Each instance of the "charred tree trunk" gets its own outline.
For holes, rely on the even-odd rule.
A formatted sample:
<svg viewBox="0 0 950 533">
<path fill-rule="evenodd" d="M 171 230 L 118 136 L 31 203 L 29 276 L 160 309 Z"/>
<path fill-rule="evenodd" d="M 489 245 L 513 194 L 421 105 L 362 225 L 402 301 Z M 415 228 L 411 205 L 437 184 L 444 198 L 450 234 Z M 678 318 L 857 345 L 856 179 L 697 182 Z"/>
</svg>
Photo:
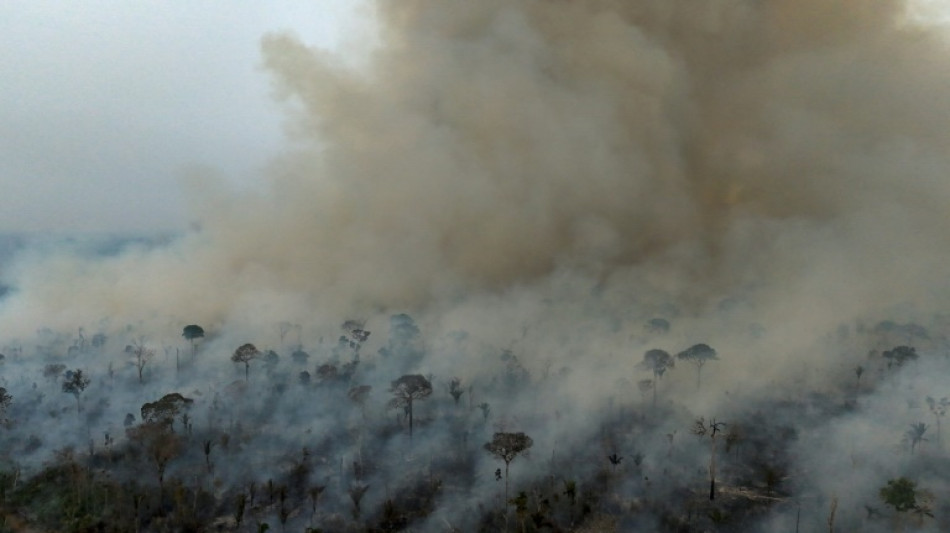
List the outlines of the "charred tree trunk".
<svg viewBox="0 0 950 533">
<path fill-rule="evenodd" d="M 715 489 L 716 467 L 716 439 L 714 435 L 711 439 L 712 443 L 711 447 L 710 476 L 710 489 L 709 498 L 712 502 L 715 498 Z"/>
</svg>

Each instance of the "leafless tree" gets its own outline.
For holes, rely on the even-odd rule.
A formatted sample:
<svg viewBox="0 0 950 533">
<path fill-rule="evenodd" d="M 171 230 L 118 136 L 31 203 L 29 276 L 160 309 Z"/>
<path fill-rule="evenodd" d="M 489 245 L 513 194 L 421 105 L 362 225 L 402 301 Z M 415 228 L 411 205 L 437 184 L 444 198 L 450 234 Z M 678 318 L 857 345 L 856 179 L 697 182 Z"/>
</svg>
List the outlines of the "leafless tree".
<svg viewBox="0 0 950 533">
<path fill-rule="evenodd" d="M 154 358 L 155 354 L 154 349 L 148 347 L 144 344 L 144 340 L 140 339 L 139 341 L 127 347 L 126 352 L 132 355 L 132 361 L 138 372 L 138 379 L 140 384 L 143 383 L 143 374 L 145 366 Z"/>
<path fill-rule="evenodd" d="M 692 432 L 696 435 L 702 437 L 709 436 L 711 443 L 711 455 L 709 471 L 710 477 L 710 486 L 709 499 L 714 501 L 715 497 L 716 463 L 716 438 L 726 424 L 722 422 L 717 422 L 714 418 L 707 423 L 703 417 L 695 421 Z"/>
</svg>

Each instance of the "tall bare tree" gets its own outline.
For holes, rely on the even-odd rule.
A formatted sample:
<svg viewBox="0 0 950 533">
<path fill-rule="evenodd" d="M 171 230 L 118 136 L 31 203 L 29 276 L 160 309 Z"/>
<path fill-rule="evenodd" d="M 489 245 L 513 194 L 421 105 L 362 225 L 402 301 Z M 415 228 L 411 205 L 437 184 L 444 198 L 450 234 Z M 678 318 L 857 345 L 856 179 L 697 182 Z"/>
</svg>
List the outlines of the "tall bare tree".
<svg viewBox="0 0 950 533">
<path fill-rule="evenodd" d="M 697 388 L 701 387 L 701 370 L 706 363 L 713 360 L 719 360 L 716 351 L 708 345 L 700 343 L 696 344 L 677 354 L 677 358 L 694 365 L 697 369 Z"/>
<path fill-rule="evenodd" d="M 639 365 L 640 368 L 646 369 L 652 371 L 654 378 L 652 387 L 653 391 L 653 408 L 656 409 L 657 388 L 659 380 L 663 375 L 667 369 L 674 367 L 675 361 L 673 357 L 666 351 L 659 349 L 651 349 L 644 353 L 643 361 Z"/>
<path fill-rule="evenodd" d="M 139 341 L 127 347 L 126 352 L 131 354 L 133 365 L 137 368 L 139 384 L 143 383 L 143 374 L 145 366 L 154 358 L 155 354 L 154 349 L 150 348 L 145 345 L 144 340 L 140 339 Z"/>
<path fill-rule="evenodd" d="M 707 423 L 703 417 L 695 421 L 692 432 L 696 435 L 702 437 L 709 436 L 711 443 L 711 454 L 709 471 L 710 477 L 710 485 L 709 500 L 715 500 L 716 466 L 716 438 L 726 424 L 712 419 Z"/>
<path fill-rule="evenodd" d="M 231 357 L 231 360 L 236 363 L 243 363 L 245 366 L 245 382 L 248 382 L 249 376 L 249 366 L 251 361 L 259 357 L 260 353 L 254 344 L 246 343 L 235 350 Z"/>
<path fill-rule="evenodd" d="M 405 409 L 409 419 L 410 439 L 413 434 L 413 405 L 416 400 L 421 400 L 426 398 L 432 394 L 432 383 L 422 375 L 414 374 L 407 374 L 392 382 L 390 391 L 394 397 L 389 403 L 390 407 L 395 408 L 401 407 Z"/>
<path fill-rule="evenodd" d="M 492 441 L 485 444 L 484 448 L 494 456 L 504 461 L 505 465 L 505 501 L 507 506 L 509 489 L 509 468 L 510 464 L 518 455 L 523 453 L 533 446 L 533 439 L 522 432 L 515 433 L 499 432 L 494 433 Z"/>
</svg>

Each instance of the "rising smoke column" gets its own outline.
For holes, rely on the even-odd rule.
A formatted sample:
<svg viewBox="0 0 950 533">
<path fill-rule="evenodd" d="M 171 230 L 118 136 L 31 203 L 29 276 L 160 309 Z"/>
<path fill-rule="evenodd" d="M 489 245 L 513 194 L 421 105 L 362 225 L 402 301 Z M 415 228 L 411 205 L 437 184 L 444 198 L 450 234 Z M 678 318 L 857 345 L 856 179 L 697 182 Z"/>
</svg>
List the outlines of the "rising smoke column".
<svg viewBox="0 0 950 533">
<path fill-rule="evenodd" d="M 265 193 L 234 194 L 212 180 L 196 181 L 194 215 L 203 229 L 159 251 L 132 251 L 116 259 L 93 261 L 66 256 L 28 262 L 7 276 L 20 291 L 3 306 L 8 330 L 31 329 L 40 321 L 67 326 L 115 315 L 215 324 L 256 319 L 276 308 L 338 316 L 368 308 L 421 308 L 435 300 L 541 280 L 559 270 L 577 271 L 607 283 L 657 285 L 682 305 L 699 307 L 752 285 L 764 289 L 765 299 L 827 296 L 830 289 L 849 310 L 911 298 L 935 288 L 946 253 L 946 200 L 948 55 L 940 34 L 904 21 L 904 2 L 882 1 L 871 6 L 815 1 L 659 1 L 628 3 L 608 1 L 417 1 L 376 3 L 381 44 L 358 70 L 285 34 L 263 38 L 264 62 L 287 106 L 292 148 L 272 163 Z"/>
<path fill-rule="evenodd" d="M 300 137 L 326 143 L 321 154 L 287 159 L 275 184 L 275 199 L 287 213 L 275 222 L 282 235 L 308 237 L 273 240 L 272 257 L 302 255 L 287 268 L 310 262 L 318 268 L 310 286 L 343 285 L 353 294 L 389 303 L 419 303 L 447 285 L 469 289 L 496 288 L 546 275 L 562 264 L 594 265 L 602 276 L 625 267 L 675 268 L 686 290 L 715 293 L 764 276 L 769 283 L 803 275 L 813 261 L 876 263 L 874 274 L 897 275 L 907 267 L 880 261 L 883 249 L 916 254 L 943 245 L 941 204 L 948 194 L 939 177 L 945 164 L 947 55 L 938 37 L 902 22 L 903 3 L 890 1 L 872 7 L 830 6 L 823 2 L 731 2 L 705 2 L 703 10 L 688 2 L 479 2 L 407 2 L 378 4 L 382 43 L 366 72 L 350 72 L 286 35 L 264 38 L 265 59 L 284 95 L 301 106 L 290 127 Z M 243 240 L 245 226 L 230 218 L 234 240 Z"/>
</svg>

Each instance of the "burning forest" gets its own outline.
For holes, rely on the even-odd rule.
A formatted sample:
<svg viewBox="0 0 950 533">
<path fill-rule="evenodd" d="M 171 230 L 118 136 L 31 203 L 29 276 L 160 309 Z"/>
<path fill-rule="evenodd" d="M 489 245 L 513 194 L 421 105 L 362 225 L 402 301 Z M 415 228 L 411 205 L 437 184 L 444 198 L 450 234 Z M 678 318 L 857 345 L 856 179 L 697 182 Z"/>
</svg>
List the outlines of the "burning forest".
<svg viewBox="0 0 950 533">
<path fill-rule="evenodd" d="M 840 3 L 815 0 L 608 1 L 402 0 L 373 3 L 379 42 L 357 67 L 285 33 L 262 37 L 261 58 L 285 113 L 289 147 L 261 171 L 259 191 L 235 191 L 206 174 L 190 178 L 191 229 L 159 238 L 10 237 L 0 241 L 0 503 L 5 531 L 603 532 L 608 531 L 950 531 L 950 451 L 943 420 L 950 402 L 950 247 L 946 206 L 950 201 L 950 51 L 947 31 L 910 18 L 908 2 Z"/>
</svg>

